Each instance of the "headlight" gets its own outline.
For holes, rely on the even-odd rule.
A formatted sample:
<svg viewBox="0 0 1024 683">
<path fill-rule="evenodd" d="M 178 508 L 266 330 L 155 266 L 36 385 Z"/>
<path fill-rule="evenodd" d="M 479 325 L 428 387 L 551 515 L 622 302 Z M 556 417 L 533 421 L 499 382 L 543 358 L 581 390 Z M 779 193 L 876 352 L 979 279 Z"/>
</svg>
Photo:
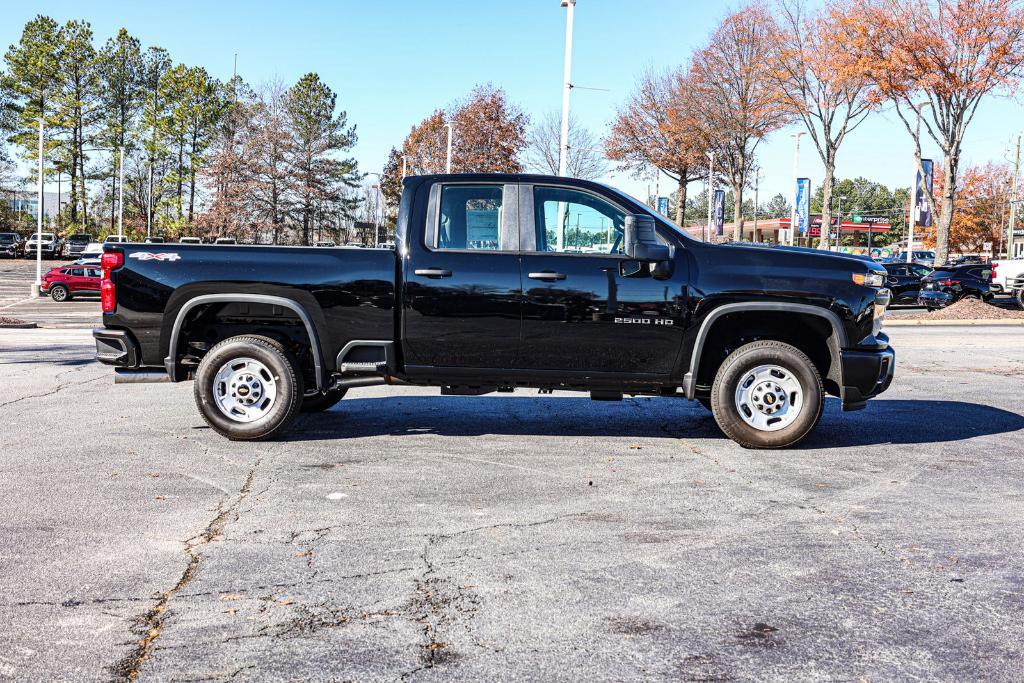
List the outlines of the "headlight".
<svg viewBox="0 0 1024 683">
<path fill-rule="evenodd" d="M 880 273 L 872 271 L 867 273 L 852 273 L 852 279 L 855 284 L 872 287 L 881 287 L 884 283 L 885 277 Z"/>
</svg>

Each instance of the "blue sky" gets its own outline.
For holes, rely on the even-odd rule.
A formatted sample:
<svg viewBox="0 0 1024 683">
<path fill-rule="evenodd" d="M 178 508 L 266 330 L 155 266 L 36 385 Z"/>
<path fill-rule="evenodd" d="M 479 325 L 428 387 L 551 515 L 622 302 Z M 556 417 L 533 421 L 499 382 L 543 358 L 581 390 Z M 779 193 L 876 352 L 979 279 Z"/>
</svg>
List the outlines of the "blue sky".
<svg viewBox="0 0 1024 683">
<path fill-rule="evenodd" d="M 223 80 L 230 77 L 236 52 L 240 75 L 252 84 L 276 78 L 289 83 L 314 70 L 338 93 L 339 103 L 358 126 L 359 142 L 354 152 L 363 171 L 379 171 L 391 146 L 399 144 L 412 126 L 433 110 L 465 95 L 475 84 L 489 82 L 500 87 L 534 119 L 560 107 L 565 13 L 557 0 L 391 0 L 387 2 L 267 2 L 262 0 L 159 3 L 45 0 L 39 7 L 26 2 L 7 9 L 0 30 L 0 47 L 17 42 L 23 23 L 40 11 L 60 21 L 77 18 L 90 20 L 99 45 L 123 26 L 146 45 L 156 44 L 168 49 L 175 61 L 201 65 Z M 618 105 L 629 95 L 639 74 L 648 66 L 663 68 L 683 63 L 736 3 L 713 0 L 577 0 L 573 83 L 609 91 L 573 91 L 573 115 L 594 132 L 602 136 Z M 912 163 L 910 139 L 894 113 L 876 113 L 848 138 L 839 156 L 838 177 L 866 176 L 889 185 L 910 186 Z M 967 165 L 1005 158 L 1010 142 L 1024 126 L 1021 101 L 991 98 L 983 104 L 967 136 L 964 161 Z M 763 170 L 762 197 L 789 190 L 793 156 L 792 128 L 772 134 L 759 149 L 759 162 Z M 801 174 L 810 176 L 815 187 L 822 181 L 821 163 L 806 136 L 801 149 Z M 639 196 L 644 195 L 647 182 L 615 172 L 605 180 Z M 662 178 L 663 195 L 671 181 Z"/>
</svg>

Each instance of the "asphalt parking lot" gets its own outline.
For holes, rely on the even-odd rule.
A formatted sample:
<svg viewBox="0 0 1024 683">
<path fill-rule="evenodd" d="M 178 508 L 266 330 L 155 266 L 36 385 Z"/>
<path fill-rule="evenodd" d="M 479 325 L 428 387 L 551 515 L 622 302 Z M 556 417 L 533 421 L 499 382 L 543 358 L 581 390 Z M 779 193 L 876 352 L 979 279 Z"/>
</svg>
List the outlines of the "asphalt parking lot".
<svg viewBox="0 0 1024 683">
<path fill-rule="evenodd" d="M 0 576 L 0 679 L 242 680 L 256 677 L 318 680 L 549 679 L 791 680 L 1018 679 L 1024 650 L 1020 636 L 1024 589 L 1024 399 L 1024 327 L 891 328 L 899 364 L 892 389 L 858 413 L 840 413 L 833 399 L 816 433 L 799 449 L 780 452 L 745 451 L 721 435 L 709 414 L 695 402 L 640 398 L 605 404 L 573 394 L 440 397 L 436 389 L 377 387 L 357 390 L 327 414 L 303 417 L 285 441 L 235 445 L 207 430 L 193 403 L 191 384 L 113 385 L 110 370 L 91 361 L 94 300 L 46 330 L 0 330 Z M 45 315 L 47 302 L 19 302 L 17 296 L 0 303 L 5 315 Z"/>
</svg>

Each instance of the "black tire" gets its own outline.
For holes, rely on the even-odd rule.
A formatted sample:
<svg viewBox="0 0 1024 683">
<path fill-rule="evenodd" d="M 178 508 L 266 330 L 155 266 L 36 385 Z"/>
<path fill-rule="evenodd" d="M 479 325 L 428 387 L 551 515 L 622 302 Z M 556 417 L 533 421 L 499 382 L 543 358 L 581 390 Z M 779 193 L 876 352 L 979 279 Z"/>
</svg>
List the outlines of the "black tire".
<svg viewBox="0 0 1024 683">
<path fill-rule="evenodd" d="M 798 443 L 813 430 L 821 418 L 824 402 L 824 392 L 821 376 L 811 360 L 800 350 L 788 344 L 771 339 L 746 344 L 729 355 L 718 369 L 711 392 L 712 411 L 718 425 L 727 436 L 745 448 L 774 449 L 790 447 Z M 790 373 L 799 384 L 803 397 L 801 406 L 793 422 L 775 431 L 763 431 L 747 423 L 741 414 L 736 398 L 737 388 L 751 370 L 762 365 L 775 365 Z"/>
<path fill-rule="evenodd" d="M 240 336 L 227 339 L 214 346 L 203 358 L 197 370 L 194 387 L 195 401 L 204 419 L 212 429 L 231 440 L 252 441 L 269 439 L 286 430 L 298 412 L 304 396 L 303 380 L 294 357 L 280 345 L 260 336 Z M 219 407 L 215 392 L 225 391 L 227 387 L 215 387 L 215 380 L 219 371 L 233 360 L 239 360 L 245 358 L 250 358 L 262 364 L 272 376 L 276 397 L 266 409 L 266 414 L 250 422 L 244 422 L 231 418 Z"/>
<path fill-rule="evenodd" d="M 59 285 L 54 285 L 49 288 L 49 293 L 52 300 L 56 302 L 63 302 L 71 299 L 70 293 L 66 286 L 58 284 Z"/>
<path fill-rule="evenodd" d="M 1017 303 L 1018 307 L 1022 310 L 1024 310 L 1024 288 L 1015 290 L 1014 297 Z"/>
<path fill-rule="evenodd" d="M 343 399 L 347 392 L 347 388 L 336 388 L 323 393 L 318 393 L 305 396 L 302 402 L 301 411 L 308 413 L 325 411 L 332 407 Z"/>
</svg>

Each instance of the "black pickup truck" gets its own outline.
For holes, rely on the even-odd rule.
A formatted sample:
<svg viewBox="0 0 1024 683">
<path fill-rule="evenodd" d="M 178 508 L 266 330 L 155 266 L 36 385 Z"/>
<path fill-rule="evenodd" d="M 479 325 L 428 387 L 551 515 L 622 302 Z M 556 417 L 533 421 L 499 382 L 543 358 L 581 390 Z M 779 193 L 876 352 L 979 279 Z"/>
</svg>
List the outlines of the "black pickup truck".
<svg viewBox="0 0 1024 683">
<path fill-rule="evenodd" d="M 423 175 L 405 179 L 394 249 L 106 244 L 102 287 L 103 327 L 94 331 L 98 360 L 116 366 L 116 382 L 193 380 L 198 408 L 212 429 L 231 439 L 262 440 L 282 432 L 298 412 L 323 410 L 338 402 L 349 388 L 379 384 L 439 385 L 442 394 L 474 395 L 525 388 L 588 391 L 595 400 L 616 400 L 627 394 L 696 399 L 711 411 L 724 433 L 745 447 L 780 448 L 800 442 L 819 422 L 826 392 L 839 397 L 845 410 L 857 409 L 891 384 L 895 356 L 880 328 L 889 298 L 882 267 L 862 259 L 806 250 L 701 243 L 633 198 L 598 183 L 545 175 Z"/>
</svg>

